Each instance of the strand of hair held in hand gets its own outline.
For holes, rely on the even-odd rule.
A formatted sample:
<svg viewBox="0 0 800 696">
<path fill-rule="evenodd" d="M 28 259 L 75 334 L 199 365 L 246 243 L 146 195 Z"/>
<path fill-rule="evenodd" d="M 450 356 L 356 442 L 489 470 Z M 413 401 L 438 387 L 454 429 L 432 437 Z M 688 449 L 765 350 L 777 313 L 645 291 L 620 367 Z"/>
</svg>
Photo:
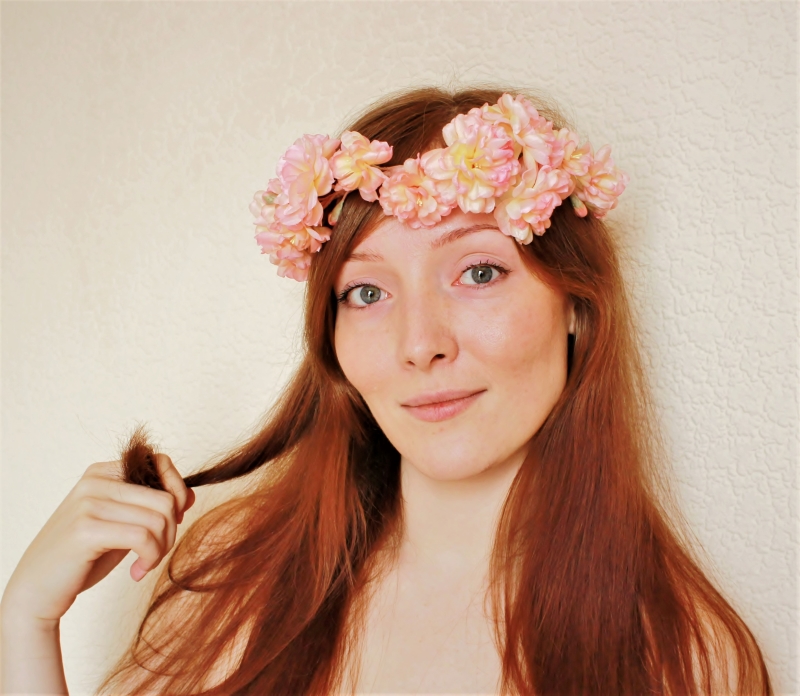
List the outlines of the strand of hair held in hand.
<svg viewBox="0 0 800 696">
<path fill-rule="evenodd" d="M 157 451 L 149 442 L 144 426 L 140 425 L 133 432 L 120 456 L 122 463 L 122 475 L 125 482 L 136 484 L 155 489 L 164 491 L 165 489 L 158 472 L 156 457 Z"/>
<path fill-rule="evenodd" d="M 131 483 L 163 491 L 167 491 L 162 480 L 158 465 L 157 456 L 160 452 L 151 442 L 145 426 L 139 424 L 129 437 L 119 456 L 121 463 L 121 479 L 125 482 Z M 182 478 L 184 484 L 190 489 L 201 486 L 224 481 L 233 477 L 212 469 L 194 473 Z"/>
<path fill-rule="evenodd" d="M 121 462 L 121 477 L 123 481 L 163 491 L 167 490 L 162 482 L 157 460 L 158 450 L 150 441 L 147 431 L 141 423 L 134 430 L 119 455 Z M 264 462 L 275 457 L 269 448 L 252 458 L 247 458 L 243 461 L 238 457 L 228 457 L 206 469 L 182 477 L 183 483 L 190 489 L 211 484 L 219 483 L 243 476 L 258 468 Z"/>
</svg>

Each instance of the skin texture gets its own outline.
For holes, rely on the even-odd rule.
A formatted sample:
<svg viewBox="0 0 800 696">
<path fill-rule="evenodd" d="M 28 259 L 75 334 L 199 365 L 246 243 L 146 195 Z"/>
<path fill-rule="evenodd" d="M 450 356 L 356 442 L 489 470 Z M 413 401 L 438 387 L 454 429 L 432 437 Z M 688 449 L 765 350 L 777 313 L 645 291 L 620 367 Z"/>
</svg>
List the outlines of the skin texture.
<svg viewBox="0 0 800 696">
<path fill-rule="evenodd" d="M 60 620 L 80 593 L 100 582 L 132 551 L 139 556 L 130 568 L 130 575 L 137 582 L 160 563 L 173 546 L 183 514 L 195 501 L 195 493 L 186 487 L 179 472 L 167 455 L 157 454 L 156 461 L 161 480 L 167 490 L 160 491 L 121 481 L 122 461 L 100 462 L 90 465 L 26 550 L 7 584 L 0 604 L 2 651 L 0 658 L 3 694 L 67 694 L 60 645 Z"/>
<path fill-rule="evenodd" d="M 528 442 L 547 417 L 565 386 L 567 371 L 567 335 L 574 330 L 574 312 L 570 301 L 537 278 L 521 260 L 518 242 L 498 231 L 492 214 L 466 214 L 456 210 L 432 228 L 413 229 L 389 217 L 352 251 L 382 258 L 354 259 L 344 263 L 335 285 L 337 296 L 357 282 L 370 286 L 366 299 L 360 287 L 350 291 L 336 318 L 335 347 L 342 371 L 363 397 L 377 421 L 401 455 L 401 484 L 405 524 L 397 563 L 374 590 L 367 617 L 356 687 L 357 693 L 496 693 L 501 668 L 484 599 L 490 554 L 498 515 L 515 474 L 524 461 Z M 418 394 L 445 389 L 486 390 L 464 411 L 439 423 L 415 419 L 402 404 Z M 452 231 L 477 226 L 481 228 L 433 249 Z M 481 264 L 488 282 L 478 284 L 471 267 Z M 485 264 L 499 264 L 508 274 L 485 268 Z"/>
<path fill-rule="evenodd" d="M 336 324 L 335 347 L 343 372 L 364 398 L 376 420 L 406 461 L 426 476 L 439 481 L 464 479 L 501 465 L 523 447 L 541 425 L 560 395 L 566 380 L 567 335 L 574 320 L 566 300 L 531 273 L 520 259 L 516 241 L 497 230 L 492 214 L 466 214 L 456 210 L 434 228 L 411 229 L 395 218 L 388 218 L 353 251 L 381 254 L 384 262 L 347 261 L 336 282 L 337 295 L 351 282 L 363 282 L 380 288 L 380 300 L 365 307 L 358 288 L 349 294 L 350 305 L 341 305 Z M 400 404 L 421 392 L 453 388 L 485 391 L 467 410 L 448 420 L 431 423 L 415 419 Z M 510 272 L 504 275 L 494 271 L 490 282 L 477 285 L 466 266 L 483 263 L 498 263 Z M 438 249 L 430 250 L 431 242 L 452 230 L 477 224 L 495 227 L 466 235 Z"/>
<path fill-rule="evenodd" d="M 345 374 L 364 397 L 377 420 L 400 453 L 405 526 L 397 564 L 376 590 L 369 609 L 357 690 L 362 693 L 495 693 L 500 668 L 482 598 L 495 519 L 531 438 L 549 413 L 565 384 L 567 334 L 574 319 L 568 302 L 533 275 L 520 260 L 517 242 L 495 229 L 493 215 L 464 214 L 457 210 L 433 228 L 414 230 L 389 217 L 354 252 L 381 254 L 385 261 L 350 261 L 342 269 L 336 286 L 337 294 L 352 282 L 369 283 L 379 301 L 360 310 L 357 289 L 348 298 L 353 306 L 340 305 L 336 329 L 336 351 Z M 60 650 L 59 621 L 80 593 L 100 581 L 133 549 L 140 556 L 129 571 L 135 580 L 158 565 L 174 544 L 178 525 L 195 498 L 168 457 L 158 454 L 158 468 L 168 491 L 157 491 L 119 481 L 120 462 L 93 463 L 28 548 L 6 587 L 2 602 L 2 693 L 67 693 Z M 453 388 L 485 391 L 465 411 L 445 421 L 425 422 L 415 418 L 400 404 L 423 392 Z M 478 286 L 467 266 L 496 263 L 508 271 L 507 275 L 484 267 L 489 282 Z M 457 229 L 477 225 L 489 226 L 432 250 L 431 244 Z"/>
</svg>

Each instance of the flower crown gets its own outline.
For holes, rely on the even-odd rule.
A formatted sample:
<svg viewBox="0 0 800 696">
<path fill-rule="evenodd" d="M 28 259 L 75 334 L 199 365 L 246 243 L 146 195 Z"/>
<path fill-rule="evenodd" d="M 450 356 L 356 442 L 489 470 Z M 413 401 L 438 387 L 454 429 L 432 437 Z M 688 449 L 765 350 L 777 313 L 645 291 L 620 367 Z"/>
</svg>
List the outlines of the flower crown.
<svg viewBox="0 0 800 696">
<path fill-rule="evenodd" d="M 456 116 L 442 131 L 447 147 L 430 150 L 393 167 L 378 167 L 391 159 L 393 147 L 383 141 L 369 140 L 356 131 L 345 131 L 338 140 L 324 135 L 303 135 L 279 158 L 276 178 L 270 179 L 265 191 L 257 191 L 249 208 L 256 219 L 256 241 L 278 268 L 278 276 L 306 281 L 312 256 L 329 238 L 348 193 L 357 189 L 364 201 L 379 202 L 385 214 L 394 216 L 413 228 L 432 227 L 458 206 L 465 213 L 494 213 L 500 230 L 525 245 L 531 242 L 534 234 L 542 235 L 549 226 L 553 209 L 568 197 L 577 215 L 584 218 L 589 211 L 600 220 L 614 207 L 630 176 L 615 168 L 608 144 L 595 153 L 588 141 L 579 146 L 579 136 L 566 128 L 556 130 L 525 97 L 504 93 L 495 105 L 487 104 Z M 323 209 L 338 198 L 338 202 L 326 217 L 329 227 L 323 226 Z"/>
</svg>

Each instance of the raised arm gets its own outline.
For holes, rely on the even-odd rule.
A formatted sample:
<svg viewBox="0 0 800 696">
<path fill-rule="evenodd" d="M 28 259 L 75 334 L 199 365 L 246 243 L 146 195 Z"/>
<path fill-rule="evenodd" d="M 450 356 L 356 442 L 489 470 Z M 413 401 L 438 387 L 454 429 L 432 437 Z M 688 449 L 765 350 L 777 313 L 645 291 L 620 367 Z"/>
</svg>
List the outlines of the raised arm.
<svg viewBox="0 0 800 696">
<path fill-rule="evenodd" d="M 60 620 L 79 594 L 103 579 L 132 549 L 139 557 L 130 568 L 131 577 L 137 581 L 158 564 L 174 545 L 178 523 L 182 521 L 183 513 L 194 501 L 194 494 L 186 488 L 180 475 L 167 455 L 158 454 L 158 469 L 166 492 L 124 482 L 120 478 L 121 462 L 102 462 L 91 465 L 27 548 L 9 581 L 0 603 L 0 662 L 3 694 L 68 694 L 61 653 L 59 632 Z"/>
</svg>

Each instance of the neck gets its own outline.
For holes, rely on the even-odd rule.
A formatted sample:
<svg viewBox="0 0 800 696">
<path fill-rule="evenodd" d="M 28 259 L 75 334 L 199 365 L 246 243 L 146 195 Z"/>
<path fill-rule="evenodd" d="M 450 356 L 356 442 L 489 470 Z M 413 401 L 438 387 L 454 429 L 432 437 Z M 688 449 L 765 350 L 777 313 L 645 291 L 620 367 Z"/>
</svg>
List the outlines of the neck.
<svg viewBox="0 0 800 696">
<path fill-rule="evenodd" d="M 405 458 L 401 458 L 401 484 L 404 524 L 400 558 L 405 563 L 432 574 L 448 577 L 478 574 L 481 578 L 488 568 L 492 546 L 500 512 L 512 482 L 524 459 L 526 451 L 525 447 L 504 461 L 466 479 L 442 480 L 431 478 Z"/>
</svg>

